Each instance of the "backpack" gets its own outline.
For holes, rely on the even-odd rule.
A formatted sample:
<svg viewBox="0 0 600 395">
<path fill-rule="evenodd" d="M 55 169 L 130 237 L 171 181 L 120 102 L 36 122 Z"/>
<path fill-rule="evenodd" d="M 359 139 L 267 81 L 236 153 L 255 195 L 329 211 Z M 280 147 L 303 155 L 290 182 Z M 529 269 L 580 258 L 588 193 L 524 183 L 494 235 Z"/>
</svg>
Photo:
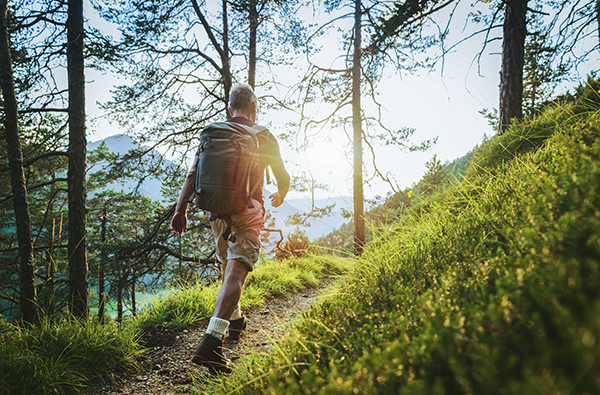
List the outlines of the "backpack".
<svg viewBox="0 0 600 395">
<path fill-rule="evenodd" d="M 251 176 L 258 174 L 258 155 L 259 145 L 257 135 L 267 129 L 259 125 L 251 127 L 231 122 L 217 122 L 207 126 L 200 132 L 200 142 L 194 188 L 194 197 L 198 208 L 212 213 L 218 217 L 242 212 L 251 205 L 251 198 L 261 183 L 261 177 L 257 176 L 255 185 L 250 185 Z"/>
</svg>

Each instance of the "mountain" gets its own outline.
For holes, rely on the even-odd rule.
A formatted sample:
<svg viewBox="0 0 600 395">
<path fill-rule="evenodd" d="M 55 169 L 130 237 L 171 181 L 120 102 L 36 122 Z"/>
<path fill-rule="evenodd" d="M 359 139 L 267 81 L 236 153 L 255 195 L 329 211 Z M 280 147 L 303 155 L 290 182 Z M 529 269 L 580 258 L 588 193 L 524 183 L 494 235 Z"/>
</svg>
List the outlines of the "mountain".
<svg viewBox="0 0 600 395">
<path fill-rule="evenodd" d="M 312 240 L 318 237 L 326 235 L 336 229 L 349 220 L 341 216 L 341 209 L 351 210 L 352 206 L 352 202 L 351 198 L 343 196 L 338 196 L 325 199 L 319 199 L 315 200 L 315 206 L 319 208 L 323 208 L 329 205 L 335 204 L 331 216 L 320 218 L 312 218 L 307 221 L 308 226 L 300 226 L 299 228 L 305 231 L 308 237 Z M 275 219 L 275 228 L 283 230 L 284 236 L 295 231 L 298 226 L 285 225 L 285 222 L 288 216 L 299 213 L 311 212 L 311 199 L 287 199 L 281 206 L 277 208 L 272 207 L 268 198 L 270 193 L 266 188 L 264 192 L 265 198 L 265 208 L 270 211 Z"/>
<path fill-rule="evenodd" d="M 123 134 L 119 134 L 108 137 L 104 139 L 93 142 L 88 142 L 88 151 L 92 151 L 99 147 L 103 141 L 107 145 L 108 149 L 112 152 L 122 155 L 126 153 L 130 150 L 139 148 L 140 146 L 133 141 L 129 136 Z"/>
<path fill-rule="evenodd" d="M 117 154 L 122 155 L 126 154 L 130 150 L 140 148 L 140 145 L 136 144 L 131 137 L 123 134 L 119 134 L 100 140 L 93 142 L 88 142 L 88 152 L 97 149 L 103 141 L 110 151 Z M 138 189 L 139 193 L 154 200 L 164 200 L 161 194 L 162 181 L 153 177 L 145 179 Z M 115 191 L 122 191 L 129 192 L 134 190 L 138 184 L 137 180 L 127 179 L 122 181 L 108 184 L 107 189 L 111 189 Z M 100 170 L 107 162 L 100 162 L 90 169 L 90 173 Z M 153 150 L 148 155 L 160 155 L 159 151 Z M 171 163 L 167 159 L 166 163 Z"/>
</svg>

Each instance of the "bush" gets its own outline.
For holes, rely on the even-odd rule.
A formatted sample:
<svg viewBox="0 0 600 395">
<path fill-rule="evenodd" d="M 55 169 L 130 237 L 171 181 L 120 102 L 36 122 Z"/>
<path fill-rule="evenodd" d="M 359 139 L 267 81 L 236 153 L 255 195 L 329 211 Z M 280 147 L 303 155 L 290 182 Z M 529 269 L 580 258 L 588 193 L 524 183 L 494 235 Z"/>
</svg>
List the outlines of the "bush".
<svg viewBox="0 0 600 395">
<path fill-rule="evenodd" d="M 309 251 L 310 245 L 310 241 L 305 231 L 300 229 L 296 229 L 295 231 L 287 236 L 287 240 L 284 242 L 283 249 L 288 252 L 292 255 L 296 257 L 301 257 L 306 255 Z"/>
</svg>

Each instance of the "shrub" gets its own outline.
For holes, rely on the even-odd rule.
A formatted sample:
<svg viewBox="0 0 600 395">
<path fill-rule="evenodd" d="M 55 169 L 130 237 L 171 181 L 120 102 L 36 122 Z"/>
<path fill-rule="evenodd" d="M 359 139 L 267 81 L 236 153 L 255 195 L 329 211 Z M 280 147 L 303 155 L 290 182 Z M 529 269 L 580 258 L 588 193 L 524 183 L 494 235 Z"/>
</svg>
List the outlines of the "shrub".
<svg viewBox="0 0 600 395">
<path fill-rule="evenodd" d="M 301 257 L 305 255 L 309 252 L 310 245 L 310 241 L 305 231 L 300 229 L 296 229 L 293 233 L 290 233 L 287 237 L 287 239 L 284 243 L 283 247 L 285 251 L 287 251 L 296 257 Z"/>
</svg>

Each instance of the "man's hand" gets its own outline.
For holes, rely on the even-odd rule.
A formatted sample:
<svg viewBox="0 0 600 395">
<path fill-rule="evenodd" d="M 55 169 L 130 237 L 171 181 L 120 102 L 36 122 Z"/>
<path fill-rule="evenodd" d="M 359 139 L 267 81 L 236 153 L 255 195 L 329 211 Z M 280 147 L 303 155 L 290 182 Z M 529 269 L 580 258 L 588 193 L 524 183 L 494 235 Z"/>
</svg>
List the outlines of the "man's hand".
<svg viewBox="0 0 600 395">
<path fill-rule="evenodd" d="M 174 234 L 175 234 L 180 237 L 181 237 L 184 232 L 187 231 L 187 216 L 183 213 L 179 212 L 175 212 L 170 224 L 170 227 Z"/>
<path fill-rule="evenodd" d="M 272 194 L 269 197 L 271 201 L 271 205 L 276 208 L 277 207 L 278 207 L 282 204 L 284 200 L 279 193 L 280 192 L 276 192 Z"/>
</svg>

